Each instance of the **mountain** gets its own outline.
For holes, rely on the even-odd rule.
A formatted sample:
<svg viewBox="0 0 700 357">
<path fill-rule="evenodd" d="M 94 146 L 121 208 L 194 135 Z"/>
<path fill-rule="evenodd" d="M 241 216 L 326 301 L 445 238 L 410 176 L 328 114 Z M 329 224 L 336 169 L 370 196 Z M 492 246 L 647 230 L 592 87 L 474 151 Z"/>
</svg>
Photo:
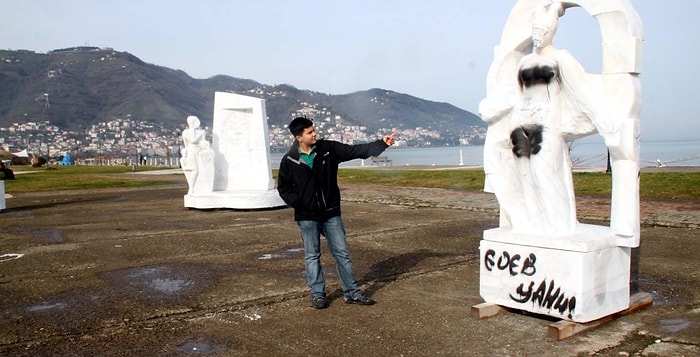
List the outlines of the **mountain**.
<svg viewBox="0 0 700 357">
<path fill-rule="evenodd" d="M 174 129 L 183 125 L 187 115 L 198 115 L 205 126 L 209 125 L 213 114 L 214 91 L 227 91 L 266 99 L 268 120 L 271 125 L 285 125 L 296 115 L 307 114 L 316 119 L 320 116 L 333 117 L 340 116 L 345 124 L 365 126 L 372 129 L 387 128 L 429 128 L 450 137 L 485 126 L 478 116 L 447 103 L 438 103 L 383 89 L 373 89 L 347 94 L 333 95 L 299 89 L 287 84 L 269 86 L 252 80 L 220 75 L 205 79 L 194 79 L 184 72 L 144 62 L 132 54 L 107 48 L 87 47 L 75 47 L 43 53 L 22 50 L 18 51 L 0 50 L 0 127 L 7 127 L 13 123 L 49 121 L 64 130 L 79 131 L 100 122 L 127 117 Z"/>
</svg>

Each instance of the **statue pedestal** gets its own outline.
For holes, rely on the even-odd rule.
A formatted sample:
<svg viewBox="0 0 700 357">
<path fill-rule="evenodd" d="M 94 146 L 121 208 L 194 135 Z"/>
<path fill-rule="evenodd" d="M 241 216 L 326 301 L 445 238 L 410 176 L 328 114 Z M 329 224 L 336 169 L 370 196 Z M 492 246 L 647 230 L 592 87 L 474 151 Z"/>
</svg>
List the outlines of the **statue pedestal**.
<svg viewBox="0 0 700 357">
<path fill-rule="evenodd" d="M 5 185 L 4 180 L 0 180 L 0 211 L 2 211 L 6 209 L 5 189 Z"/>
<path fill-rule="evenodd" d="M 576 234 L 564 237 L 543 237 L 517 234 L 506 228 L 498 228 L 485 231 L 480 246 L 480 294 L 485 302 L 571 321 L 584 323 L 628 309 L 630 299 L 630 247 L 619 247 L 620 239 L 607 227 L 581 224 Z"/>
<path fill-rule="evenodd" d="M 207 209 L 220 208 L 243 209 L 258 209 L 282 207 L 287 205 L 279 195 L 276 189 L 270 190 L 250 190 L 228 191 L 216 191 L 208 193 L 196 194 L 189 194 L 184 196 L 184 206 L 188 208 Z"/>
</svg>

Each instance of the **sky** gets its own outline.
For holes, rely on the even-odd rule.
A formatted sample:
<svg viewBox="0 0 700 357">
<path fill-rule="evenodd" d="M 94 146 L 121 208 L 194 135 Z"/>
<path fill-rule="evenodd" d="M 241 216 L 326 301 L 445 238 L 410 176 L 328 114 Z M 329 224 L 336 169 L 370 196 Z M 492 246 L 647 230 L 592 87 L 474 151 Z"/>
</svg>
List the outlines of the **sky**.
<svg viewBox="0 0 700 357">
<path fill-rule="evenodd" d="M 184 71 L 194 78 L 206 78 L 219 74 L 254 80 L 264 84 L 289 84 L 298 88 L 333 94 L 343 94 L 375 88 L 386 89 L 438 102 L 446 102 L 477 114 L 478 102 L 485 97 L 486 74 L 493 59 L 493 49 L 499 42 L 507 17 L 517 0 L 366 0 L 344 1 L 320 0 L 151 0 L 129 1 L 107 0 L 0 0 L 0 49 L 46 52 L 54 49 L 78 46 L 108 47 L 131 53 L 146 62 Z M 700 89 L 700 40 L 700 0 L 629 0 L 641 17 L 644 27 L 641 128 L 642 140 L 700 140 Z M 557 48 L 570 50 L 589 73 L 599 73 L 601 68 L 600 29 L 596 21 L 582 8 L 572 8 L 561 18 L 554 43 Z"/>
</svg>

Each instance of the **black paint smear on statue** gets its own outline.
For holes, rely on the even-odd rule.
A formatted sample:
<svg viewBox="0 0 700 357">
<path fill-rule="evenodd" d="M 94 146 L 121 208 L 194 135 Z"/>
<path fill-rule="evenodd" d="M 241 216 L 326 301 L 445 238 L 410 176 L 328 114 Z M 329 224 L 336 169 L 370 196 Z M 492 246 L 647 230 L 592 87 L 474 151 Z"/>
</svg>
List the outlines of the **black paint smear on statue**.
<svg viewBox="0 0 700 357">
<path fill-rule="evenodd" d="M 548 283 L 544 278 L 535 291 L 533 291 L 535 281 L 530 282 L 527 289 L 524 288 L 524 283 L 521 283 L 516 289 L 517 296 L 509 295 L 512 300 L 518 303 L 525 303 L 529 301 L 542 308 L 558 310 L 562 316 L 567 310 L 569 311 L 568 318 L 572 318 L 576 305 L 576 297 L 567 298 L 565 294 L 561 292 L 561 288 L 556 286 L 554 279 Z"/>
<path fill-rule="evenodd" d="M 542 132 L 544 130 L 542 125 L 527 125 L 516 128 L 512 131 L 510 137 L 513 146 L 512 150 L 516 157 L 520 158 L 523 157 L 528 158 L 532 155 L 538 154 L 541 149 L 541 145 L 543 138 Z"/>
<path fill-rule="evenodd" d="M 535 85 L 542 84 L 546 85 L 551 82 L 555 75 L 555 68 L 548 66 L 534 66 L 534 67 L 522 69 L 519 73 L 518 80 L 521 88 L 526 87 L 530 87 Z"/>
</svg>

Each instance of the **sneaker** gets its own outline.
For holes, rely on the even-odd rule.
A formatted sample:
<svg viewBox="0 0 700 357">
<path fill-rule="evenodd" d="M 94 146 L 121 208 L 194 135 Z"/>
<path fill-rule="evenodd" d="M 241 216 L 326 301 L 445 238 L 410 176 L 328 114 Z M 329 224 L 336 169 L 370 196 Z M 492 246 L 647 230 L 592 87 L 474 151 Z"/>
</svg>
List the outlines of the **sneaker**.
<svg viewBox="0 0 700 357">
<path fill-rule="evenodd" d="M 313 308 L 318 309 L 323 309 L 328 307 L 327 302 L 325 296 L 318 296 L 313 298 L 312 299 L 312 304 Z"/>
<path fill-rule="evenodd" d="M 375 304 L 375 301 L 371 298 L 365 295 L 364 293 L 360 292 L 360 293 L 351 298 L 345 298 L 345 303 L 350 304 L 367 305 L 371 305 Z"/>
</svg>

